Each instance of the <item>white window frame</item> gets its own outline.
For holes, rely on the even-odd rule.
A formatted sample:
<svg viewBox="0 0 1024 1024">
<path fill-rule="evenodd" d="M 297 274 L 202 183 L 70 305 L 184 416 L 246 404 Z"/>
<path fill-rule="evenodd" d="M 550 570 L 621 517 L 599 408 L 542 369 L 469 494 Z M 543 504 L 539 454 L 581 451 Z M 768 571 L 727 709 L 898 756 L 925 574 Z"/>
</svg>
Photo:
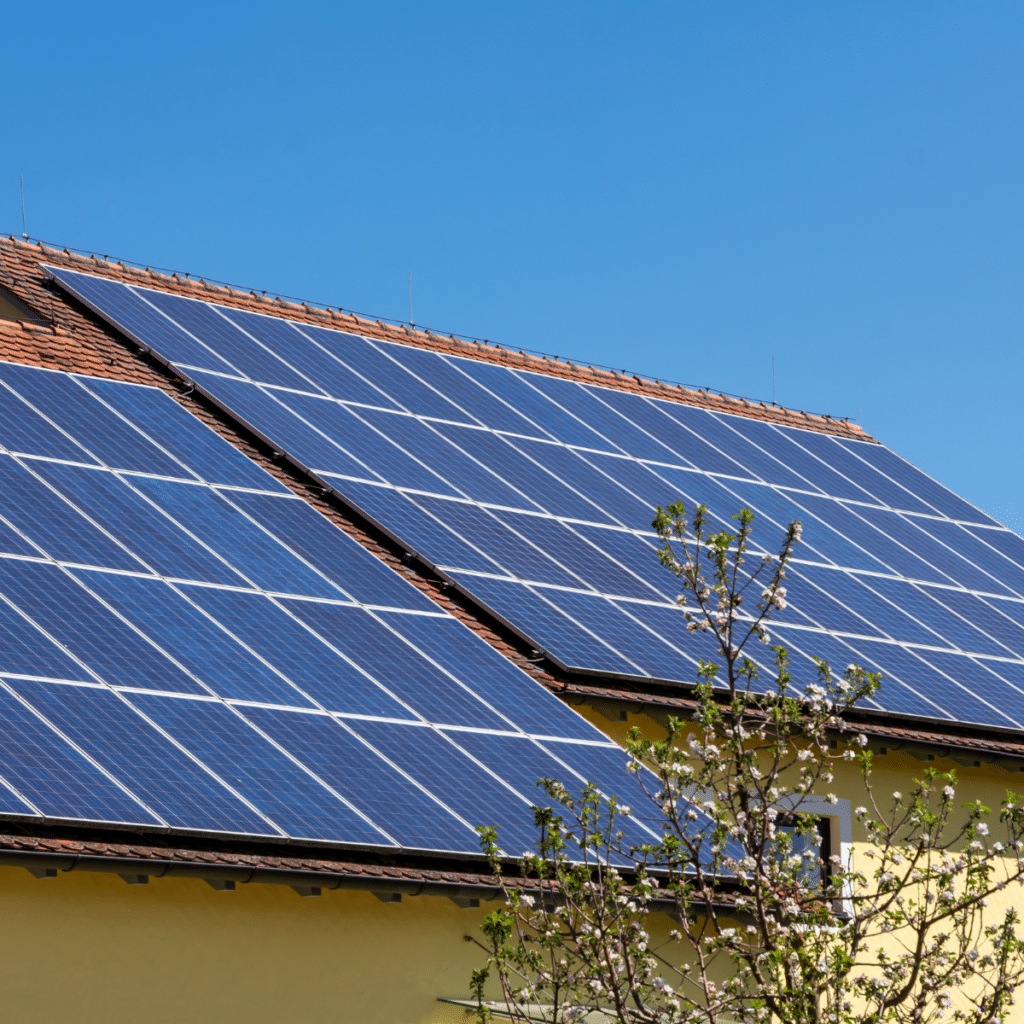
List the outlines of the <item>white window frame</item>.
<svg viewBox="0 0 1024 1024">
<path fill-rule="evenodd" d="M 776 808 L 789 814 L 812 814 L 828 824 L 831 854 L 840 858 L 841 871 L 849 871 L 852 867 L 852 822 L 851 801 L 846 798 L 837 798 L 833 801 L 827 797 L 815 795 L 787 794 L 777 799 Z M 848 916 L 853 915 L 852 894 L 847 888 L 835 909 Z"/>
</svg>

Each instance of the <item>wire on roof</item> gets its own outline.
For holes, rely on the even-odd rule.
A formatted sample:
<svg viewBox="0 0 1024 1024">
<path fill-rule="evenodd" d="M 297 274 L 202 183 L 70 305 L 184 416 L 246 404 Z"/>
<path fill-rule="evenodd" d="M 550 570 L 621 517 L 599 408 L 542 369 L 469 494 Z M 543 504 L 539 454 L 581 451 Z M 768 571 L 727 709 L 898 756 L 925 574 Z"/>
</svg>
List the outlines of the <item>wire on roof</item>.
<svg viewBox="0 0 1024 1024">
<path fill-rule="evenodd" d="M 366 313 L 343 307 L 336 303 L 325 303 L 267 290 L 238 286 L 222 280 L 209 277 L 195 277 L 189 272 L 184 272 L 184 279 L 206 282 L 234 291 L 257 293 L 299 305 L 350 315 L 386 325 L 418 327 L 409 321 Z M 573 357 L 567 357 L 564 362 L 575 369 L 584 366 L 663 386 L 681 388 L 702 393 L 709 398 L 715 389 L 659 378 L 635 371 L 619 370 L 604 364 L 586 363 Z M 145 270 L 151 270 L 180 279 L 183 272 L 122 258 L 111 261 L 110 257 L 92 250 L 49 243 L 44 240 L 26 236 L 26 241 L 59 251 L 65 251 Z M 424 334 L 443 336 L 488 346 L 501 351 L 502 345 L 484 338 L 445 330 L 437 330 L 419 325 Z M 719 397 L 733 399 L 753 405 L 763 405 L 783 410 L 776 402 L 750 398 L 736 393 L 718 390 Z M 562 361 L 558 356 L 539 350 L 520 348 L 519 352 L 558 362 Z M 856 421 L 857 417 L 837 417 L 826 414 L 810 414 L 837 422 Z M 4 232 L 14 241 L 14 233 Z"/>
</svg>

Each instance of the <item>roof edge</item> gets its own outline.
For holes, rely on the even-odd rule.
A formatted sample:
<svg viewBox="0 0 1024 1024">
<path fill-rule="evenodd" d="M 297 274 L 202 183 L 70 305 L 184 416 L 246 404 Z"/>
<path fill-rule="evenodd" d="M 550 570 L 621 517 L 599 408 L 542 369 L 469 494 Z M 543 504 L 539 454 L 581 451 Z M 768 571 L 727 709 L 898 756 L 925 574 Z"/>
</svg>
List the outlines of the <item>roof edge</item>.
<svg viewBox="0 0 1024 1024">
<path fill-rule="evenodd" d="M 471 358 L 575 381 L 613 388 L 675 402 L 862 441 L 879 443 L 859 425 L 846 419 L 800 411 L 720 392 L 667 383 L 637 373 L 587 365 L 549 355 L 505 347 L 489 341 L 451 334 L 444 335 L 409 324 L 392 323 L 336 308 L 267 294 L 173 272 L 162 272 L 148 267 L 48 246 L 42 241 L 31 243 L 12 236 L 0 239 L 0 244 L 38 263 L 48 262 L 78 271 L 198 299 L 332 329 L 346 330 L 373 338 Z"/>
</svg>

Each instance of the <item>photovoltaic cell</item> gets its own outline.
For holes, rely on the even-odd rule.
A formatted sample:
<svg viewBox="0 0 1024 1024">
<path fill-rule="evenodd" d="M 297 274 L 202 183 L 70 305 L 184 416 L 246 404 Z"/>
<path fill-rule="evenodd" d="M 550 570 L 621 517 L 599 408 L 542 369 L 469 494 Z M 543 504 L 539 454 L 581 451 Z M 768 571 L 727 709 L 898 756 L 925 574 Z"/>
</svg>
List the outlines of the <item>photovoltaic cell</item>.
<svg viewBox="0 0 1024 1024">
<path fill-rule="evenodd" d="M 862 460 L 855 457 L 850 450 L 828 435 L 805 431 L 800 433 L 799 444 L 858 486 L 870 497 L 859 499 L 880 502 L 896 509 L 929 514 L 933 510 L 908 490 L 900 486 Z"/>
<path fill-rule="evenodd" d="M 914 653 L 898 646 L 858 638 L 850 641 L 855 650 L 872 661 L 888 675 L 911 687 L 937 707 L 945 710 L 955 719 L 982 722 L 986 724 L 1008 726 L 1009 720 L 952 680 L 936 671 L 924 661 L 933 652 L 923 651 Z M 880 693 L 883 708 L 889 692 L 884 688 Z"/>
<path fill-rule="evenodd" d="M 592 388 L 562 379 L 535 374 L 530 379 L 531 383 L 565 408 L 570 409 L 594 430 L 615 443 L 617 448 L 636 458 L 664 462 L 674 461 L 675 454 L 657 438 L 642 430 L 603 401 L 601 389 Z"/>
<path fill-rule="evenodd" d="M 0 515 L 37 546 L 32 552 L 64 561 L 98 565 L 132 571 L 142 571 L 144 565 L 81 515 L 76 509 L 43 483 L 19 462 L 8 456 L 0 456 Z"/>
<path fill-rule="evenodd" d="M 549 517 L 502 511 L 495 514 L 504 522 L 570 570 L 583 582 L 601 593 L 632 597 L 643 600 L 657 600 L 660 595 L 642 581 L 585 540 L 575 529 Z"/>
<path fill-rule="evenodd" d="M 974 595 L 951 589 L 908 585 L 898 581 L 886 581 L 892 589 L 900 587 L 916 590 L 924 596 L 928 606 L 922 610 L 921 617 L 927 616 L 943 634 L 963 650 L 1000 657 L 1012 656 L 1018 653 L 1000 643 L 1002 632 L 1016 647 L 1020 647 L 1020 630 L 1004 618 L 993 613 L 989 604 Z M 1001 629 L 1000 622 L 1005 623 L 1005 629 Z M 940 610 L 935 612 L 936 604 Z"/>
<path fill-rule="evenodd" d="M 274 491 L 287 490 L 277 480 L 213 431 L 198 424 L 196 418 L 183 407 L 156 388 L 140 386 L 127 386 L 119 382 L 77 376 L 79 382 L 167 451 L 201 479 L 208 482 Z"/>
<path fill-rule="evenodd" d="M 578 419 L 570 415 L 521 377 L 502 368 L 474 360 L 460 359 L 457 363 L 460 370 L 520 413 L 534 425 L 534 429 L 517 431 L 535 437 L 537 428 L 543 431 L 543 435 L 567 443 L 600 450 L 617 451 L 615 447 Z"/>
<path fill-rule="evenodd" d="M 851 541 L 877 557 L 889 571 L 909 578 L 939 583 L 949 583 L 949 577 L 919 557 L 912 551 L 900 545 L 881 529 L 875 528 L 859 514 L 865 506 L 848 506 L 832 500 L 804 494 L 799 496 L 799 502 L 816 516 L 831 525 Z"/>
<path fill-rule="evenodd" d="M 300 329 L 334 356 L 363 377 L 380 387 L 406 410 L 417 415 L 432 416 L 462 422 L 470 422 L 469 417 L 441 394 L 429 387 L 399 364 L 386 355 L 387 345 L 376 346 L 366 339 L 339 331 L 332 331 L 303 324 Z"/>
<path fill-rule="evenodd" d="M 691 407 L 680 406 L 680 411 L 674 415 L 721 450 L 728 452 L 742 465 L 750 468 L 763 480 L 774 485 L 804 489 L 808 488 L 809 482 L 733 428 L 737 417 L 725 415 L 709 415 Z"/>
<path fill-rule="evenodd" d="M 360 720 L 349 723 L 353 730 L 380 751 L 385 753 L 405 772 L 429 789 L 443 792 L 450 807 L 473 827 L 497 825 L 503 847 L 514 856 L 535 846 L 536 836 L 531 826 L 528 801 L 510 790 L 434 729 Z"/>
<path fill-rule="evenodd" d="M 749 506 L 755 514 L 754 530 L 762 533 L 766 525 L 759 517 L 768 516 L 772 521 L 771 527 L 780 538 L 792 522 L 799 521 L 803 527 L 801 539 L 795 553 L 796 558 L 819 561 L 824 560 L 837 565 L 877 572 L 885 571 L 883 564 L 798 504 L 800 495 L 790 495 L 763 484 L 729 481 L 727 487 L 742 504 Z"/>
<path fill-rule="evenodd" d="M 597 471 L 583 458 L 568 447 L 520 439 L 515 443 L 523 452 L 543 466 L 560 481 L 569 482 L 574 489 L 592 504 L 579 503 L 572 517 L 590 522 L 605 522 L 609 514 L 622 525 L 631 525 L 650 513 L 648 508 L 612 478 Z"/>
<path fill-rule="evenodd" d="M 913 689 L 901 681 L 904 674 L 927 688 L 928 680 L 921 675 L 929 669 L 922 669 L 920 660 L 915 658 L 906 650 L 895 645 L 879 644 L 875 647 L 861 638 L 840 638 L 816 631 L 792 630 L 775 627 L 772 631 L 773 643 L 780 643 L 789 650 L 801 653 L 806 660 L 797 667 L 796 678 L 801 687 L 818 680 L 817 670 L 810 659 L 815 657 L 827 661 L 835 676 L 841 676 L 848 665 L 855 664 L 870 672 L 880 672 L 879 657 L 886 673 L 884 688 L 876 694 L 872 702 L 883 710 L 905 709 L 903 713 L 950 720 L 955 718 L 927 694 Z M 940 688 L 946 685 L 945 679 L 939 679 Z M 908 674 L 907 665 L 913 670 Z"/>
<path fill-rule="evenodd" d="M 373 427 L 368 418 L 374 411 L 299 395 L 281 395 L 281 399 L 364 464 L 373 467 L 375 475 L 397 486 L 412 488 L 434 493 L 458 494 L 457 488 L 420 461 L 406 453 L 399 445 Z M 313 463 L 313 468 L 345 475 L 344 469 Z M 358 472 L 352 469 L 347 475 L 357 475 L 367 480 L 375 477 L 364 470 Z"/>
<path fill-rule="evenodd" d="M 928 476 L 884 446 L 837 438 L 837 443 L 881 472 L 898 481 L 902 481 L 905 487 L 940 513 L 952 519 L 995 526 L 999 525 L 988 516 Z"/>
<path fill-rule="evenodd" d="M 981 531 L 977 536 L 967 528 L 946 520 L 918 517 L 913 520 L 914 524 L 1005 586 L 1018 596 L 1024 596 L 1024 570 L 986 542 L 988 536 L 1004 536 L 1008 531 Z"/>
<path fill-rule="evenodd" d="M 1006 647 L 1011 655 L 1024 659 L 1024 624 L 1021 620 L 1024 616 L 1024 608 L 1019 602 L 1001 601 L 990 598 L 982 600 L 973 596 L 950 591 L 943 591 L 936 589 L 934 595 L 939 601 L 957 607 L 954 602 L 965 601 L 959 609 L 962 615 L 974 610 L 974 602 L 978 602 L 983 610 L 973 622 L 979 623 L 979 627 Z M 946 596 L 951 593 L 956 595 L 951 600 Z"/>
<path fill-rule="evenodd" d="M 800 574 L 815 583 L 823 594 L 830 595 L 848 609 L 857 609 L 859 615 L 866 625 L 856 629 L 857 623 L 850 620 L 848 630 L 827 622 L 821 624 L 828 628 L 871 636 L 883 633 L 894 639 L 906 642 L 945 647 L 942 637 L 922 623 L 913 613 L 922 611 L 910 600 L 921 593 L 911 588 L 901 588 L 899 593 L 890 595 L 894 600 L 888 602 L 875 586 L 876 578 L 857 576 L 842 571 L 809 566 L 800 568 Z"/>
<path fill-rule="evenodd" d="M 653 537 L 642 537 L 635 533 L 622 530 L 598 527 L 585 524 L 573 524 L 572 529 L 632 572 L 641 577 L 654 594 L 653 599 L 662 598 L 674 599 L 681 590 L 681 585 L 659 562 L 657 556 L 657 540 Z"/>
<path fill-rule="evenodd" d="M 730 418 L 730 427 L 787 466 L 808 482 L 807 490 L 816 489 L 833 497 L 858 501 L 870 500 L 866 492 L 814 455 L 799 442 L 808 431 L 798 431 L 739 416 Z"/>
<path fill-rule="evenodd" d="M 418 496 L 417 503 L 463 537 L 470 537 L 487 552 L 500 569 L 521 579 L 573 587 L 580 585 L 580 580 L 559 566 L 540 549 L 535 547 L 509 529 L 497 514 L 472 504 Z M 496 571 L 493 566 L 489 571 Z"/>
<path fill-rule="evenodd" d="M 278 836 L 283 833 L 250 808 L 229 789 L 139 715 L 128 702 L 108 689 L 12 680 L 8 685 L 78 746 L 139 797 L 171 827 L 206 831 Z"/>
<path fill-rule="evenodd" d="M 679 681 L 692 682 L 696 681 L 697 664 L 700 659 L 718 664 L 721 660 L 719 645 L 712 632 L 689 632 L 686 628 L 686 621 L 680 608 L 670 605 L 618 602 L 619 608 L 644 624 L 659 636 L 664 638 L 682 652 L 688 660 L 685 668 L 680 667 L 684 673 Z M 755 652 L 747 651 L 747 656 L 755 659 Z"/>
<path fill-rule="evenodd" d="M 40 539 L 39 543 L 51 553 L 64 559 L 138 571 L 145 566 L 164 576 L 239 586 L 245 585 L 243 578 L 216 558 L 130 487 L 129 483 L 137 478 L 122 479 L 112 473 L 63 464 L 34 463 L 32 468 L 102 529 L 135 554 L 137 559 L 132 559 L 107 541 L 92 557 L 76 557 L 77 553 L 93 550 L 95 546 L 75 543 L 83 529 L 92 538 L 93 528 L 69 508 L 64 518 L 75 518 L 77 531 L 65 545 L 57 547 Z M 52 518 L 47 525 L 52 528 L 56 520 Z"/>
<path fill-rule="evenodd" d="M 0 775 L 31 801 L 46 817 L 107 822 L 160 825 L 159 819 L 142 806 L 7 690 L 0 688 Z M 0 807 L 6 794 L 0 788 Z M 31 813 L 26 806 L 21 813 Z"/>
<path fill-rule="evenodd" d="M 367 613 L 355 607 L 305 601 L 293 601 L 288 604 L 289 609 L 404 703 L 430 721 L 446 724 L 472 726 L 483 728 L 508 728 L 507 724 L 470 692 L 442 673 L 397 635 Z"/>
<path fill-rule="evenodd" d="M 614 522 L 610 517 L 569 487 L 560 479 L 531 458 L 542 443 L 519 438 L 505 439 L 500 435 L 480 430 L 470 432 L 457 426 L 438 424 L 436 428 L 451 440 L 487 463 L 491 469 L 519 491 L 526 495 L 541 509 L 557 516 L 600 522 Z M 529 508 L 528 504 L 522 501 L 518 507 Z"/>
<path fill-rule="evenodd" d="M 448 738 L 512 785 L 535 806 L 559 808 L 538 781 L 547 778 L 562 783 L 573 798 L 579 802 L 588 781 L 604 790 L 604 796 L 617 796 L 621 806 L 643 812 L 653 809 L 636 777 L 625 772 L 627 758 L 620 748 L 559 744 L 552 750 L 523 737 L 485 735 L 470 733 L 452 733 Z M 617 820 L 617 826 L 623 833 L 623 845 L 639 845 L 654 841 L 653 835 L 640 827 L 637 821 L 622 817 Z M 613 766 L 601 763 L 606 751 L 617 759 Z M 562 753 L 577 771 L 570 769 L 552 754 Z M 499 828 L 499 843 L 505 837 Z"/>
<path fill-rule="evenodd" d="M 757 474 L 758 469 L 768 464 L 753 446 L 747 446 L 742 453 L 748 457 L 739 459 L 732 456 L 741 444 L 731 444 L 731 439 L 719 421 L 700 410 L 673 402 L 653 401 L 659 411 L 692 431 L 701 441 L 700 454 L 695 461 L 699 468 L 718 472 L 730 476 L 746 477 Z"/>
<path fill-rule="evenodd" d="M 673 648 L 659 635 L 645 629 L 628 614 L 633 606 L 623 603 L 620 607 L 602 596 L 593 596 L 565 590 L 548 590 L 544 596 L 564 613 L 595 635 L 601 638 L 640 669 L 640 673 L 656 678 L 685 682 L 692 677 L 693 665 L 681 652 Z"/>
<path fill-rule="evenodd" d="M 493 561 L 461 539 L 457 534 L 432 517 L 409 496 L 389 487 L 382 487 L 346 482 L 343 491 L 359 510 L 395 535 L 401 538 L 413 549 L 426 554 L 434 564 L 456 566 L 483 572 L 500 572 L 500 567 Z M 415 495 L 418 502 L 426 501 L 423 495 Z"/>
<path fill-rule="evenodd" d="M 452 576 L 485 605 L 506 621 L 520 626 L 528 636 L 566 667 L 593 668 L 597 670 L 629 675 L 640 674 L 635 666 L 557 610 L 556 606 L 540 597 L 542 589 L 532 590 L 516 582 L 452 572 Z"/>
<path fill-rule="evenodd" d="M 545 436 L 535 426 L 511 407 L 488 392 L 460 370 L 461 360 L 449 360 L 435 353 L 417 348 L 392 345 L 386 347 L 387 354 L 443 394 L 457 394 L 460 407 L 480 423 L 493 429 L 534 436 Z"/>
<path fill-rule="evenodd" d="M 147 295 L 151 302 L 192 335 L 202 340 L 234 367 L 252 380 L 277 384 L 284 387 L 308 389 L 308 383 L 262 345 L 248 337 L 230 320 L 220 314 L 215 306 L 192 299 L 161 292 L 152 292 Z"/>
<path fill-rule="evenodd" d="M 732 517 L 739 512 L 735 498 L 726 488 L 725 484 L 734 482 L 730 480 L 723 482 L 716 478 L 704 474 L 666 466 L 651 467 L 666 483 L 665 493 L 669 495 L 669 502 L 682 501 L 685 507 L 687 521 L 691 524 L 696 506 L 703 504 L 706 508 L 704 529 L 705 533 L 725 531 L 735 533 L 739 525 Z"/>
<path fill-rule="evenodd" d="M 475 833 L 430 795 L 370 749 L 337 721 L 329 716 L 291 713 L 274 709 L 246 708 L 245 716 L 372 820 L 387 822 L 387 829 L 401 845 L 415 849 L 463 851 L 475 844 Z"/>
<path fill-rule="evenodd" d="M 248 333 L 257 338 L 302 375 L 307 382 L 300 390 L 320 391 L 337 399 L 391 408 L 399 408 L 384 393 L 359 376 L 289 323 L 278 318 L 235 309 L 223 308 L 221 312 Z"/>
<path fill-rule="evenodd" d="M 359 411 L 359 416 L 420 461 L 442 479 L 455 486 L 464 496 L 493 504 L 520 507 L 527 499 L 441 434 L 430 428 L 426 422 L 411 416 L 366 409 Z M 431 482 L 418 485 L 424 489 L 443 493 L 448 489 Z"/>
<path fill-rule="evenodd" d="M 1024 694 L 1007 685 L 997 675 L 1001 662 L 985 662 L 955 653 L 924 651 L 919 654 L 934 667 L 952 679 L 970 681 L 970 694 L 988 702 L 997 713 L 1003 717 L 1003 723 L 1021 728 L 1024 724 Z M 984 666 L 991 666 L 991 672 Z"/>
<path fill-rule="evenodd" d="M 155 647 L 104 606 L 70 575 L 55 565 L 24 560 L 0 559 L 0 592 L 38 625 L 101 678 L 111 684 L 132 687 L 140 686 L 182 693 L 204 693 L 203 688 L 178 668 Z M 82 676 L 79 669 L 73 678 Z"/>
<path fill-rule="evenodd" d="M 811 577 L 810 567 L 802 566 L 789 571 L 787 578 L 786 609 L 774 617 L 774 621 L 786 623 L 812 624 L 834 632 L 879 636 L 884 635 L 869 619 L 855 611 L 856 601 L 851 602 L 847 591 L 860 585 L 845 575 L 838 577 Z M 839 584 L 839 592 L 834 594 L 828 588 L 830 581 Z M 809 621 L 803 621 L 795 616 L 803 614 Z M 854 589 L 854 596 L 860 593 Z M 864 595 L 866 601 L 870 595 Z"/>
<path fill-rule="evenodd" d="M 608 399 L 617 409 L 640 427 L 663 441 L 676 455 L 684 464 L 704 470 L 740 477 L 754 476 L 692 431 L 670 414 L 669 403 L 648 400 L 624 393 L 621 397 L 609 394 Z"/>
<path fill-rule="evenodd" d="M 0 671 L 8 673 L 78 680 L 89 680 L 93 677 L 87 670 L 78 664 L 55 642 L 49 638 L 8 600 L 0 600 Z M 7 560 L 0 560 L 1 572 Z M 0 587 L 0 595 L 6 592 Z"/>
<path fill-rule="evenodd" d="M 7 554 L 34 556 L 38 557 L 40 553 L 39 548 L 28 541 L 11 526 L 0 519 L 0 553 Z"/>
<path fill-rule="evenodd" d="M 248 579 L 264 590 L 338 599 L 342 593 L 288 551 L 275 539 L 247 519 L 241 511 L 230 503 L 230 491 L 225 497 L 206 487 L 138 477 L 133 483 L 176 521 L 202 537 L 205 544 L 222 556 Z"/>
<path fill-rule="evenodd" d="M 1011 593 L 994 578 L 976 568 L 956 552 L 937 542 L 926 532 L 918 528 L 909 518 L 888 510 L 863 507 L 857 509 L 858 515 L 872 523 L 876 528 L 892 538 L 942 572 L 954 582 L 968 588 L 1003 594 Z"/>
<path fill-rule="evenodd" d="M 133 695 L 132 702 L 181 745 L 220 776 L 234 789 L 294 838 L 321 839 L 381 846 L 392 845 L 384 834 L 355 812 L 301 766 L 266 740 L 239 716 L 217 701 L 198 702 L 158 696 Z"/>
<path fill-rule="evenodd" d="M 95 458 L 40 414 L 36 412 L 11 389 L 0 386 L 0 445 L 9 452 L 29 454 L 96 464 Z"/>
<path fill-rule="evenodd" d="M 35 368 L 3 363 L 0 367 L 0 377 L 37 409 L 45 409 L 47 417 L 76 438 L 96 457 L 112 468 L 172 476 L 187 476 L 182 466 L 166 455 L 129 424 L 110 411 L 72 377 L 55 371 L 41 372 Z"/>
<path fill-rule="evenodd" d="M 61 284 L 138 342 L 152 348 L 169 361 L 224 371 L 230 369 L 225 362 L 162 315 L 141 296 L 152 294 L 152 290 L 136 291 L 126 285 L 103 278 L 51 267 L 47 268 Z"/>
<path fill-rule="evenodd" d="M 268 392 L 248 382 L 197 371 L 189 372 L 199 385 L 229 406 L 238 416 L 265 436 L 272 437 L 274 441 L 306 467 L 367 479 L 376 479 L 376 474 L 318 430 L 316 425 L 285 404 L 287 397 L 294 401 L 298 397 L 281 392 Z M 309 399 L 329 413 L 335 404 L 325 399 Z"/>
<path fill-rule="evenodd" d="M 177 591 L 160 580 L 99 572 L 83 572 L 78 576 L 88 587 L 155 642 L 159 644 L 213 693 L 225 698 L 302 707 L 314 707 L 313 703 L 241 645 Z"/>
<path fill-rule="evenodd" d="M 230 496 L 233 502 L 331 580 L 346 594 L 362 603 L 428 611 L 436 611 L 436 605 L 326 518 L 301 499 L 272 497 L 261 494 L 235 492 Z"/>
<path fill-rule="evenodd" d="M 370 678 L 320 640 L 280 605 L 259 594 L 202 587 L 187 587 L 182 590 L 189 599 L 204 609 L 234 636 L 325 709 L 359 715 L 414 719 L 415 715 L 393 698 Z"/>
<path fill-rule="evenodd" d="M 552 701 L 543 686 L 515 667 L 458 620 L 433 616 L 385 615 L 386 621 L 425 654 L 472 689 L 493 708 L 527 733 L 588 740 L 604 739 L 602 735 L 584 719 L 559 701 Z"/>
</svg>

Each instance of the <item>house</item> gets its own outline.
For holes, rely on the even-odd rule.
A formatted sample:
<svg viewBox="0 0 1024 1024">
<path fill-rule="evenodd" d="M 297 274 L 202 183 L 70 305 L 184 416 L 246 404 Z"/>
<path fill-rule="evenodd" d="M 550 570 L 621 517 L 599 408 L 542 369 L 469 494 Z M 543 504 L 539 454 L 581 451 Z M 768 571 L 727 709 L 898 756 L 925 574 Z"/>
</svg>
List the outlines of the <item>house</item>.
<svg viewBox="0 0 1024 1024">
<path fill-rule="evenodd" d="M 697 659 L 714 653 L 682 628 L 671 579 L 658 565 L 649 525 L 655 503 L 703 502 L 724 521 L 744 504 L 754 509 L 768 546 L 794 517 L 805 522 L 804 541 L 777 630 L 806 678 L 813 654 L 886 672 L 879 698 L 857 718 L 880 757 L 877 776 L 899 788 L 926 761 L 958 766 L 971 793 L 994 805 L 1024 759 L 1024 541 L 880 445 L 856 425 L 364 318 L 13 239 L 0 242 L 0 881 L 6 917 L 2 963 L 7 1012 L 76 1019 L 458 1021 L 481 950 L 473 940 L 496 890 L 478 853 L 474 825 L 497 824 L 511 858 L 529 844 L 532 785 L 542 774 L 591 779 L 607 791 L 628 785 L 615 744 L 633 724 L 656 736 L 669 714 L 686 714 Z M 850 775 L 831 811 L 833 843 L 856 844 L 848 806 L 857 781 Z"/>
</svg>

